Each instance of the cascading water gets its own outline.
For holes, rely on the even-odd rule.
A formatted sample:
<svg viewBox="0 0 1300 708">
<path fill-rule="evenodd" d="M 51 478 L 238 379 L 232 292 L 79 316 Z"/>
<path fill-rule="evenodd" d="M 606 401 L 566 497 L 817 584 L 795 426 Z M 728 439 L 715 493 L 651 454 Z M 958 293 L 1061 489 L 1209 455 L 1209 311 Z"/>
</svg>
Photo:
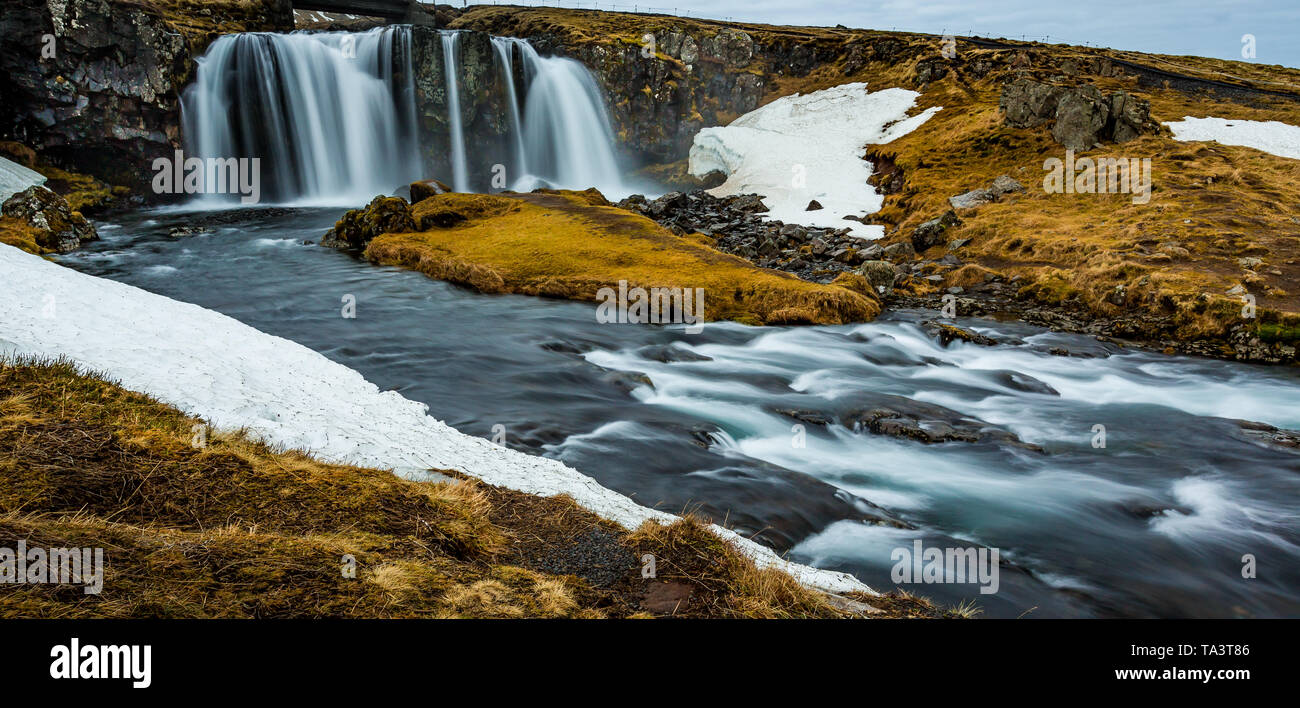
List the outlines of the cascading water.
<svg viewBox="0 0 1300 708">
<path fill-rule="evenodd" d="M 426 176 L 420 148 L 411 27 L 395 26 L 358 33 L 246 33 L 220 37 L 198 62 L 197 78 L 181 99 L 186 154 L 202 159 L 259 158 L 262 201 L 278 203 L 354 205 Z M 509 156 L 510 187 L 521 192 L 540 187 L 583 189 L 594 187 L 615 198 L 629 194 L 614 150 L 614 139 L 601 90 L 590 72 L 575 59 L 542 56 L 524 39 L 492 37 L 494 65 L 501 81 L 508 131 L 501 153 Z M 440 30 L 448 130 L 446 164 L 454 190 L 467 192 L 488 187 L 473 180 L 469 164 L 470 128 L 462 111 L 462 31 Z M 204 194 L 200 204 L 221 205 L 238 201 L 239 194 Z M 522 69 L 518 81 L 513 61 L 517 58 Z"/>
<path fill-rule="evenodd" d="M 182 97 L 182 117 L 188 155 L 201 158 L 260 158 L 262 191 L 264 201 L 357 204 L 421 177 L 411 58 L 411 28 L 397 25 L 361 33 L 250 33 L 221 36 L 198 62 L 197 78 Z M 237 202 L 238 195 L 205 194 L 202 203 Z"/>
<path fill-rule="evenodd" d="M 460 33 L 455 31 L 441 31 L 441 40 L 443 51 L 451 153 L 450 158 L 453 174 L 453 187 L 456 191 L 465 192 L 471 191 L 468 174 L 465 141 L 459 94 L 459 42 Z"/>
<path fill-rule="evenodd" d="M 512 60 L 513 47 L 523 42 L 519 39 L 504 37 L 492 37 L 494 56 L 503 84 L 506 88 L 507 107 L 510 120 L 510 132 L 512 140 L 515 174 L 524 175 L 529 174 L 523 137 L 522 122 Z"/>
<path fill-rule="evenodd" d="M 527 41 L 515 38 L 497 37 L 492 39 L 496 47 L 495 57 L 503 79 L 510 87 L 508 91 L 515 116 L 522 116 L 517 125 L 518 156 L 515 174 L 521 175 L 511 187 L 522 192 L 542 186 L 579 189 L 594 187 L 611 196 L 625 196 L 628 192 L 614 150 L 614 137 L 605 108 L 604 97 L 592 74 L 578 61 L 562 57 L 542 57 Z M 512 51 L 519 51 L 524 72 L 525 100 L 521 111 L 513 87 Z"/>
</svg>

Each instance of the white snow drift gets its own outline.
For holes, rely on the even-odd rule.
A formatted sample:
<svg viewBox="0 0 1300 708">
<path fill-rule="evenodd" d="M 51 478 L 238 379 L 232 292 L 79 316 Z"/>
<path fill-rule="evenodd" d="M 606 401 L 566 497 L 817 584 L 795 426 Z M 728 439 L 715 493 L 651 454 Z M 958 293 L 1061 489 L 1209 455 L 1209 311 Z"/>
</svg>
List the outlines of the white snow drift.
<svg viewBox="0 0 1300 708">
<path fill-rule="evenodd" d="M 1175 139 L 1181 141 L 1214 141 L 1227 145 L 1251 147 L 1278 156 L 1293 159 L 1300 159 L 1300 127 L 1276 121 L 1258 121 L 1227 119 L 1213 117 L 1199 118 L 1185 116 L 1184 120 L 1163 123 L 1172 130 Z"/>
<path fill-rule="evenodd" d="M 307 451 L 324 460 L 384 469 L 417 478 L 432 469 L 457 469 L 491 484 L 543 496 L 569 494 L 582 506 L 631 530 L 647 519 L 671 522 L 673 515 L 643 507 L 556 460 L 524 454 L 460 432 L 427 415 L 427 407 L 391 391 L 381 391 L 356 372 L 294 342 L 260 332 L 222 314 L 66 268 L 8 246 L 0 245 L 0 354 L 61 356 L 226 430 L 242 429 L 267 442 Z M 808 586 L 836 592 L 872 590 L 850 575 L 789 563 L 768 549 L 715 525 L 714 532 L 733 541 L 761 566 L 779 566 Z"/>
<path fill-rule="evenodd" d="M 44 184 L 47 180 L 43 175 L 4 158 L 0 158 L 0 202 L 5 201 L 11 196 L 26 189 L 30 186 Z"/>
<path fill-rule="evenodd" d="M 689 154 L 689 171 L 698 178 L 717 170 L 728 176 L 725 183 L 709 192 L 717 196 L 747 193 L 760 193 L 770 211 L 764 216 L 790 223 L 839 229 L 849 226 L 853 235 L 865 238 L 881 238 L 884 227 L 863 225 L 843 218 L 847 215 L 861 216 L 880 210 L 884 199 L 867 181 L 874 167 L 862 159 L 865 145 L 886 143 L 910 133 L 941 109 L 935 106 L 909 118 L 919 93 L 897 88 L 870 93 L 866 83 L 850 83 L 811 93 L 783 97 L 734 120 L 729 126 L 705 128 L 697 134 Z M 824 207 L 819 210 L 805 210 L 813 199 Z"/>
</svg>

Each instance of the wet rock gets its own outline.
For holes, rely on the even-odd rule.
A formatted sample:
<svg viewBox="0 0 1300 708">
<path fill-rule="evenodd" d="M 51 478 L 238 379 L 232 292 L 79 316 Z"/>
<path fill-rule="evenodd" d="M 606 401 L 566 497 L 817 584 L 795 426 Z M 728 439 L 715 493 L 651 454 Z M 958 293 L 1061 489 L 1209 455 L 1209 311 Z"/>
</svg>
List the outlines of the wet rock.
<svg viewBox="0 0 1300 708">
<path fill-rule="evenodd" d="M 949 324 L 932 321 L 922 323 L 926 332 L 937 339 L 945 347 L 954 341 L 961 341 L 984 346 L 994 346 L 998 344 L 997 340 L 978 333 Z"/>
<path fill-rule="evenodd" d="M 876 405 L 858 407 L 849 401 L 837 414 L 841 424 L 850 429 L 932 444 L 948 442 L 988 443 L 1008 445 L 1041 453 L 1041 447 L 1021 442 L 1015 434 L 943 406 L 919 402 L 905 397 L 883 394 L 863 394 L 876 400 Z"/>
<path fill-rule="evenodd" d="M 774 412 L 797 420 L 815 425 L 824 426 L 831 424 L 834 420 L 831 416 L 820 412 L 801 409 L 777 408 Z"/>
<path fill-rule="evenodd" d="M 321 245 L 326 247 L 363 249 L 376 237 L 385 233 L 411 232 L 417 229 L 407 202 L 399 197 L 376 196 L 364 209 L 349 210 L 321 240 Z"/>
<path fill-rule="evenodd" d="M 174 238 L 210 233 L 214 230 L 211 227 L 203 226 L 188 225 L 184 226 L 171 227 L 168 231 L 168 235 Z"/>
<path fill-rule="evenodd" d="M 1001 371 L 992 373 L 993 379 L 1008 388 L 1018 391 L 1059 397 L 1060 393 L 1050 385 L 1027 374 L 1011 371 Z"/>
<path fill-rule="evenodd" d="M 650 345 L 637 350 L 637 354 L 642 358 L 663 363 L 686 362 L 696 362 L 713 361 L 712 357 L 706 356 L 681 347 L 670 345 Z"/>
<path fill-rule="evenodd" d="M 1300 451 L 1300 431 L 1283 429 L 1264 423 L 1245 420 L 1234 420 L 1243 435 L 1248 439 L 1261 444 L 1286 448 Z"/>
<path fill-rule="evenodd" d="M 10 197 L 0 205 L 0 212 L 3 216 L 18 219 L 37 232 L 36 244 L 47 251 L 68 252 L 76 249 L 84 243 L 98 238 L 95 228 L 78 212 L 73 211 L 64 198 L 43 186 L 34 185 Z"/>
<path fill-rule="evenodd" d="M 453 191 L 451 187 L 436 179 L 428 179 L 411 183 L 408 188 L 409 192 L 409 202 L 412 206 L 427 198 Z"/>
</svg>

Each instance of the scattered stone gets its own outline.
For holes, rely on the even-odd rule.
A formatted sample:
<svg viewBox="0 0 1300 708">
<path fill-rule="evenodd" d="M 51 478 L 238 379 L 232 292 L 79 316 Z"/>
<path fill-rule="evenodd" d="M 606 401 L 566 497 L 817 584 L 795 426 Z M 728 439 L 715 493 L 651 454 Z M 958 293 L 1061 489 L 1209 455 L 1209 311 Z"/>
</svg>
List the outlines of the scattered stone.
<svg viewBox="0 0 1300 708">
<path fill-rule="evenodd" d="M 823 206 L 818 201 L 814 199 L 809 202 L 806 208 L 806 211 L 814 211 L 823 209 Z"/>
<path fill-rule="evenodd" d="M 905 241 L 885 246 L 882 253 L 885 258 L 892 260 L 909 260 L 916 255 L 912 243 Z"/>
<path fill-rule="evenodd" d="M 943 236 L 948 229 L 962 223 L 954 211 L 950 210 L 941 216 L 926 222 L 917 227 L 912 234 L 911 241 L 912 246 L 917 253 L 922 252 L 931 247 L 947 243 Z"/>
<path fill-rule="evenodd" d="M 619 202 L 617 206 L 650 218 L 678 234 L 700 233 L 712 238 L 714 247 L 721 251 L 742 257 L 762 267 L 785 271 L 812 282 L 828 283 L 866 260 L 879 259 L 884 251 L 880 246 L 852 236 L 847 229 L 812 228 L 765 219 L 762 215 L 768 210 L 757 194 L 715 197 L 702 189 L 688 192 L 671 192 L 651 201 L 640 195 L 633 195 Z"/>
<path fill-rule="evenodd" d="M 995 201 L 996 197 L 992 190 L 987 188 L 979 188 L 956 196 L 950 197 L 948 201 L 953 209 L 965 209 L 974 208 Z"/>
<path fill-rule="evenodd" d="M 879 293 L 892 288 L 898 272 L 894 265 L 884 260 L 870 260 L 864 262 L 858 270 Z"/>
</svg>

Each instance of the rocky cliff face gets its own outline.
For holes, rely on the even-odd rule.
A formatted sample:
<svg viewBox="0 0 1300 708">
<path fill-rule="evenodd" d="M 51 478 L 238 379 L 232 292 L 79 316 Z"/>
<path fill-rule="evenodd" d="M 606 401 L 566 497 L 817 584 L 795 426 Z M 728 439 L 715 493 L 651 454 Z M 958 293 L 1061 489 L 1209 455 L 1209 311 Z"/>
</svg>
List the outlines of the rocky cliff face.
<svg viewBox="0 0 1300 708">
<path fill-rule="evenodd" d="M 158 0 L 148 3 L 123 0 L 6 0 L 0 8 L 0 71 L 7 77 L 0 85 L 0 138 L 17 140 L 35 148 L 49 162 L 143 191 L 151 178 L 150 163 L 157 156 L 169 154 L 179 139 L 179 92 L 192 72 L 193 60 L 219 32 L 252 29 L 292 29 L 292 18 L 286 0 L 251 1 L 221 0 L 183 9 L 177 0 Z"/>
<path fill-rule="evenodd" d="M 729 27 L 678 18 L 476 6 L 454 18 L 450 26 L 527 39 L 542 53 L 574 57 L 594 71 L 609 99 L 612 121 L 624 152 L 641 163 L 669 163 L 685 158 L 696 133 L 705 126 L 724 125 L 771 99 L 817 82 L 843 83 L 875 61 L 909 66 L 923 54 L 934 54 L 936 49 L 913 38 L 857 31 L 781 28 L 753 25 Z M 942 75 L 946 69 L 930 66 L 916 72 L 927 81 Z"/>
<path fill-rule="evenodd" d="M 492 165 L 507 162 L 507 134 L 510 126 L 506 87 L 494 61 L 493 49 L 489 35 L 482 32 L 460 33 L 457 74 L 461 120 L 466 142 L 467 163 L 471 184 L 486 186 L 490 184 Z M 432 174 L 450 179 L 450 120 L 444 52 L 440 32 L 424 27 L 414 27 L 412 31 L 412 56 L 415 74 L 416 97 L 421 133 L 421 147 L 424 159 Z"/>
</svg>

